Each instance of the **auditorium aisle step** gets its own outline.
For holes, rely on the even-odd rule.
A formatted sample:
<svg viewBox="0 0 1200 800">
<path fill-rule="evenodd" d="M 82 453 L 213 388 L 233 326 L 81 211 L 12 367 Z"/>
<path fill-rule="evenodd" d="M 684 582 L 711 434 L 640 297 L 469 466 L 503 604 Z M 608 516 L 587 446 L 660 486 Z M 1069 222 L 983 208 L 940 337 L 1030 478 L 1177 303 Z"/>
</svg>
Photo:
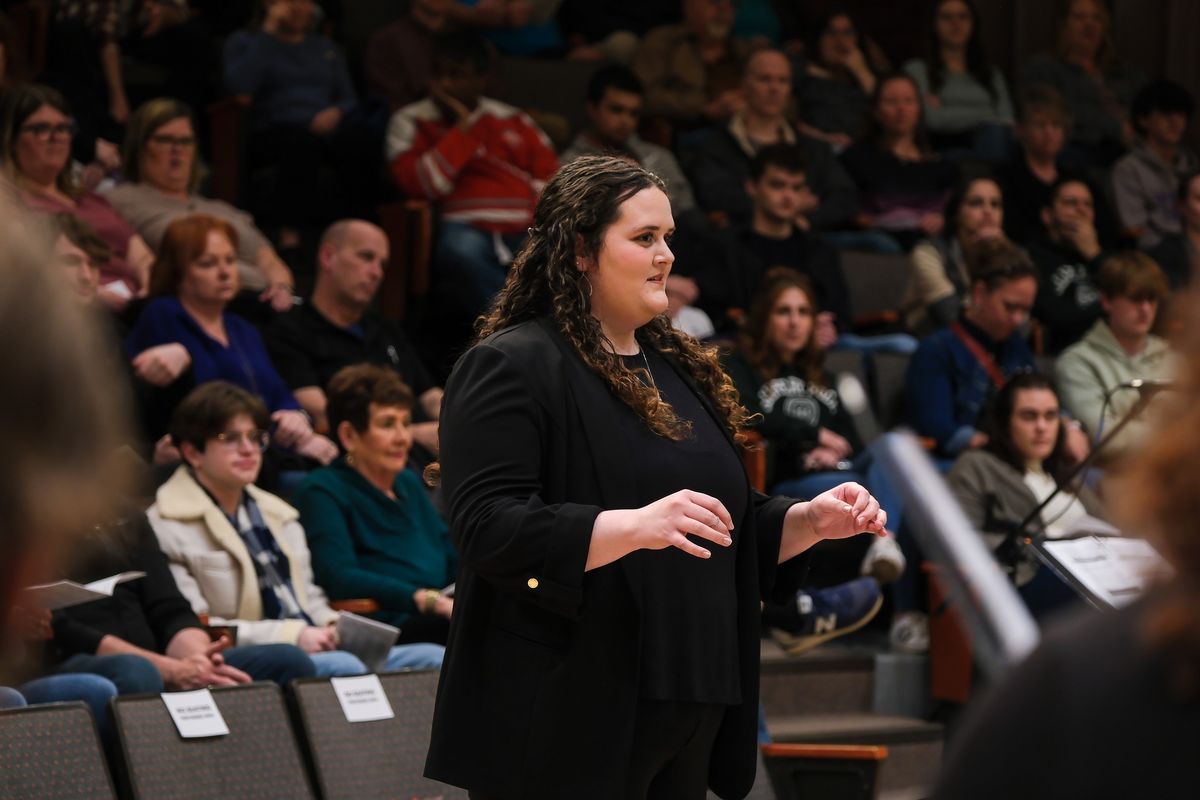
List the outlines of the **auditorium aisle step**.
<svg viewBox="0 0 1200 800">
<path fill-rule="evenodd" d="M 774 742 L 869 744 L 887 745 L 890 753 L 880 772 L 880 800 L 915 800 L 929 795 L 941 765 L 944 727 L 921 718 L 928 706 L 927 657 L 887 652 L 885 643 L 868 635 L 823 646 L 798 657 L 788 656 L 770 639 L 762 642 L 761 698 Z"/>
</svg>

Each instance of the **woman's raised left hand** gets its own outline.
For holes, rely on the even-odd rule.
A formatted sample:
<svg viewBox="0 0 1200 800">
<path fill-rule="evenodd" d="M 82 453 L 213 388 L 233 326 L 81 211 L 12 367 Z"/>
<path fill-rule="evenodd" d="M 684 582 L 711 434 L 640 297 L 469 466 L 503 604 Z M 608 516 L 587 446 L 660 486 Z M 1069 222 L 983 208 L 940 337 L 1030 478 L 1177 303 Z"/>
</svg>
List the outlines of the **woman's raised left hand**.
<svg viewBox="0 0 1200 800">
<path fill-rule="evenodd" d="M 883 535 L 888 516 L 873 496 L 860 484 L 847 482 L 814 497 L 808 504 L 807 514 L 812 533 L 819 539 L 836 539 L 847 538 L 863 532 Z"/>
</svg>

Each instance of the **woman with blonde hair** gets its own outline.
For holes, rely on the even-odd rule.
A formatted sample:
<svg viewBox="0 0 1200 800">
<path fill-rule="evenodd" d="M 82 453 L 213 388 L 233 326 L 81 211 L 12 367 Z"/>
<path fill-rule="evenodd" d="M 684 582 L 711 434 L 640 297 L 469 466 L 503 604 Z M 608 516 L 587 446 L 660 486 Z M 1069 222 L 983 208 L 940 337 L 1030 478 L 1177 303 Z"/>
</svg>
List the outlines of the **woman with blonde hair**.
<svg viewBox="0 0 1200 800">
<path fill-rule="evenodd" d="M 461 562 L 426 774 L 488 798 L 704 798 L 708 786 L 724 796 L 743 796 L 754 781 L 760 603 L 778 593 L 790 597 L 800 554 L 822 539 L 882 532 L 887 517 L 863 487 L 846 483 L 807 502 L 761 496 L 751 490 L 735 444 L 747 418 L 714 352 L 670 327 L 665 286 L 674 258 L 667 243 L 675 226 L 661 180 L 637 165 L 611 156 L 585 156 L 558 170 L 539 199 L 531 233 L 480 328 L 480 339 L 460 360 L 448 382 L 441 421 L 441 476 Z"/>
</svg>

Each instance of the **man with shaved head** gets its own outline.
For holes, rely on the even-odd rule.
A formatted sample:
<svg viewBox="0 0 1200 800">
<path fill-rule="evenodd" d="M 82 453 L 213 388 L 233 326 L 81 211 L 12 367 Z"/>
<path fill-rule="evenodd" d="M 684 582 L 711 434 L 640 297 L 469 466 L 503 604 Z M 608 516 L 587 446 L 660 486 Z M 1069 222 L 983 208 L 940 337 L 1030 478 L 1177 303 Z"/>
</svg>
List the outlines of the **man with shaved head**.
<svg viewBox="0 0 1200 800">
<path fill-rule="evenodd" d="M 369 362 L 393 368 L 411 389 L 418 401 L 413 410 L 416 466 L 422 466 L 438 453 L 437 431 L 442 389 L 436 386 L 399 324 L 382 318 L 369 307 L 383 279 L 389 256 L 389 241 L 382 230 L 369 222 L 353 219 L 336 222 L 325 231 L 318 250 L 318 270 L 311 298 L 274 322 L 265 339 L 274 364 L 305 410 L 311 415 L 318 431 L 327 427 L 325 386 L 336 371 L 350 364 Z"/>
<path fill-rule="evenodd" d="M 690 178 L 699 204 L 706 212 L 723 212 L 733 223 L 748 223 L 751 215 L 751 200 L 744 187 L 750 175 L 750 162 L 763 147 L 776 144 L 796 144 L 804 151 L 808 186 L 795 221 L 803 229 L 827 230 L 841 227 L 857 213 L 856 189 L 850 177 L 836 160 L 827 144 L 800 133 L 787 118 L 792 94 L 792 69 L 790 61 L 781 51 L 759 50 L 747 60 L 741 79 L 740 92 L 746 104 L 727 123 L 709 130 L 702 144 L 684 156 L 684 167 Z"/>
</svg>

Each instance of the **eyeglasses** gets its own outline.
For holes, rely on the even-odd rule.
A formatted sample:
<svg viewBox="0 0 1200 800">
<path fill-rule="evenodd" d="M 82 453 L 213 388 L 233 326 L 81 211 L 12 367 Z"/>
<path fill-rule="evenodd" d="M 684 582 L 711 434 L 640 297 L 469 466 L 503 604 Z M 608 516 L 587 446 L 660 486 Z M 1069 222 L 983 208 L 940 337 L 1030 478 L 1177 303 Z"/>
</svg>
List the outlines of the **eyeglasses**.
<svg viewBox="0 0 1200 800">
<path fill-rule="evenodd" d="M 45 140 L 64 136 L 70 137 L 74 136 L 78 129 L 76 123 L 72 120 L 67 122 L 54 124 L 48 123 L 35 123 L 22 126 L 21 131 L 29 133 L 36 139 Z"/>
<path fill-rule="evenodd" d="M 195 146 L 197 139 L 193 136 L 181 136 L 177 137 L 164 134 L 154 134 L 149 137 L 148 141 L 163 148 L 170 148 L 177 147 L 183 149 L 189 149 Z"/>
<path fill-rule="evenodd" d="M 268 447 L 270 442 L 270 433 L 264 430 L 259 429 L 247 432 L 226 431 L 216 435 L 213 440 L 229 448 L 236 448 L 244 444 L 264 452 Z"/>
</svg>

